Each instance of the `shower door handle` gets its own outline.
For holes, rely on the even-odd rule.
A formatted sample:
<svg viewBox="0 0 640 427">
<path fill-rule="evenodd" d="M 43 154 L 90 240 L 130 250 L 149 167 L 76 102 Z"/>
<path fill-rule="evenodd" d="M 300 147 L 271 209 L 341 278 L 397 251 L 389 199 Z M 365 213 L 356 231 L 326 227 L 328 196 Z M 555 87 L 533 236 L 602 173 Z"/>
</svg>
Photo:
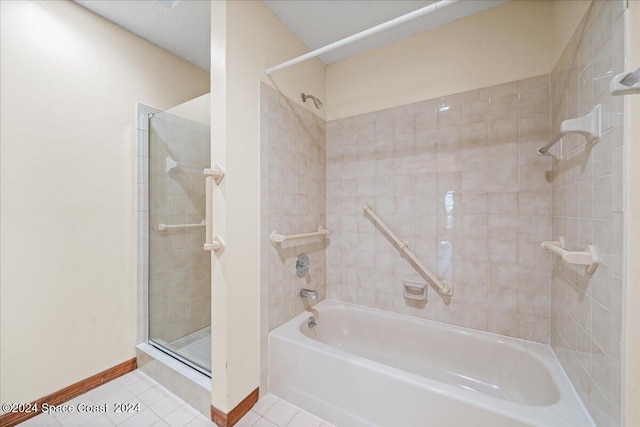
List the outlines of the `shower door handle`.
<svg viewBox="0 0 640 427">
<path fill-rule="evenodd" d="M 207 251 L 212 251 L 219 252 L 224 248 L 225 244 L 221 237 L 213 234 L 213 197 L 214 183 L 219 184 L 222 180 L 225 174 L 224 170 L 216 163 L 211 169 L 204 169 L 203 173 L 206 181 L 205 198 L 206 207 L 205 208 L 206 213 L 205 220 L 205 242 L 203 248 Z"/>
</svg>

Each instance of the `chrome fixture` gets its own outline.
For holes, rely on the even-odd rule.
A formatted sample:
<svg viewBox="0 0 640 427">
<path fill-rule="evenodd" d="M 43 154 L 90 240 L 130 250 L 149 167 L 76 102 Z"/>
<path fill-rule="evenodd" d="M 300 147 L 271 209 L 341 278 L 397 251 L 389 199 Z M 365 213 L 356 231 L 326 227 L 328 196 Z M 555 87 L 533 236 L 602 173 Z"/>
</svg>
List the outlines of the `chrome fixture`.
<svg viewBox="0 0 640 427">
<path fill-rule="evenodd" d="M 301 278 L 305 276 L 308 272 L 310 264 L 308 256 L 304 253 L 302 253 L 298 255 L 298 256 L 295 267 L 297 276 Z"/>
<path fill-rule="evenodd" d="M 308 98 L 312 99 L 317 109 L 319 109 L 323 107 L 323 104 L 319 99 L 312 95 L 306 95 L 303 93 L 301 93 L 301 97 L 304 103 Z"/>
<path fill-rule="evenodd" d="M 311 328 L 315 327 L 317 324 L 314 316 L 310 316 L 307 323 L 308 327 Z"/>
<path fill-rule="evenodd" d="M 564 135 L 561 131 L 556 136 L 552 138 L 550 142 L 546 145 L 538 150 L 538 153 L 543 155 L 547 153 L 550 148 L 554 146 L 557 142 L 561 140 Z"/>
<path fill-rule="evenodd" d="M 300 297 L 303 297 L 308 298 L 315 301 L 315 299 L 316 301 L 318 296 L 317 294 L 317 290 L 309 290 L 311 289 L 302 288 L 300 291 Z"/>
</svg>

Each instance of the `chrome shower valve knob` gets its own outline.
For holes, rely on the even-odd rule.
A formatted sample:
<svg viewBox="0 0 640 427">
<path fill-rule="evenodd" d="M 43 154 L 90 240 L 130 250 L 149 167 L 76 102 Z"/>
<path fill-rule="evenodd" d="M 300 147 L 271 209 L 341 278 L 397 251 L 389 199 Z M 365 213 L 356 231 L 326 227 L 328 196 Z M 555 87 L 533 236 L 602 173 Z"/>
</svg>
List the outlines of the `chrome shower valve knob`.
<svg viewBox="0 0 640 427">
<path fill-rule="evenodd" d="M 310 264 L 308 256 L 304 253 L 302 253 L 298 255 L 298 256 L 295 267 L 297 276 L 301 278 L 305 276 L 308 272 Z"/>
</svg>

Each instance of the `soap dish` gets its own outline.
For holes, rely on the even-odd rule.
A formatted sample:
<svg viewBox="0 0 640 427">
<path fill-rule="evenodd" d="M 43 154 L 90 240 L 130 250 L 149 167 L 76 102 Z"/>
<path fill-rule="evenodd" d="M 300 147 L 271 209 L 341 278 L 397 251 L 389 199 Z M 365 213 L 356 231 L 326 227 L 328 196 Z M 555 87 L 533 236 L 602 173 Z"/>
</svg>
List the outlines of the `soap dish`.
<svg viewBox="0 0 640 427">
<path fill-rule="evenodd" d="M 403 285 L 403 293 L 404 297 L 409 299 L 423 301 L 427 299 L 427 285 L 425 282 L 404 280 Z"/>
</svg>

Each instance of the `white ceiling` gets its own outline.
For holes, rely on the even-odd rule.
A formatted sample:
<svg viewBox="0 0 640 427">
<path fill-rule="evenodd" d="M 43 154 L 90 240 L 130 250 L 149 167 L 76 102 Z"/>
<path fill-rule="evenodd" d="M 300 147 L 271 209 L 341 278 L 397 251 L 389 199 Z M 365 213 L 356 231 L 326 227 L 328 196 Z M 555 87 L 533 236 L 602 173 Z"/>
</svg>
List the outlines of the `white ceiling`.
<svg viewBox="0 0 640 427">
<path fill-rule="evenodd" d="M 210 69 L 210 0 L 74 0 L 75 2 L 159 46 L 206 71 Z M 265 0 L 265 4 L 286 24 L 309 49 L 315 49 L 425 6 L 436 2 L 431 0 Z M 445 8 L 320 56 L 326 65 L 437 27 L 505 3 L 510 0 L 461 0 Z"/>
<path fill-rule="evenodd" d="M 157 45 L 206 71 L 210 70 L 210 28 L 211 14 L 210 1 L 206 0 L 75 0 L 73 1 Z"/>
<path fill-rule="evenodd" d="M 354 0 L 329 1 L 325 0 L 263 0 L 267 5 L 297 36 L 311 50 L 316 49 L 415 10 L 436 2 L 432 0 L 376 0 L 372 1 Z M 435 12 L 408 22 L 320 56 L 321 60 L 326 64 L 332 63 L 437 27 L 505 3 L 510 0 L 462 0 Z"/>
</svg>

